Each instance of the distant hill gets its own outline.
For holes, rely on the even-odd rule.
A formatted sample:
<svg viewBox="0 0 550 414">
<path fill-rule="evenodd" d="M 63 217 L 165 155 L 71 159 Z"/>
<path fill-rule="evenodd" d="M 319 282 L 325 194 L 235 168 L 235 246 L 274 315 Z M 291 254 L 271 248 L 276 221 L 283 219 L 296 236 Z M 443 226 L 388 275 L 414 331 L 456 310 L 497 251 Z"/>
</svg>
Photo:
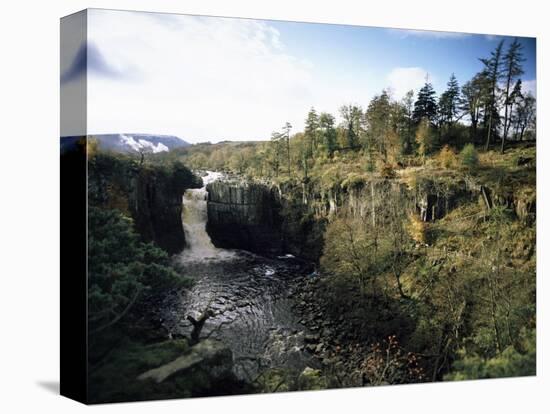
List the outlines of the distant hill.
<svg viewBox="0 0 550 414">
<path fill-rule="evenodd" d="M 99 144 L 100 149 L 123 153 L 137 153 L 143 151 L 154 153 L 169 151 L 173 149 L 189 146 L 190 144 L 179 137 L 167 135 L 160 135 L 129 133 L 121 133 L 119 134 L 106 134 L 90 135 L 89 137 L 97 140 Z M 72 147 L 82 137 L 63 137 L 61 141 L 61 148 L 62 152 Z"/>
</svg>

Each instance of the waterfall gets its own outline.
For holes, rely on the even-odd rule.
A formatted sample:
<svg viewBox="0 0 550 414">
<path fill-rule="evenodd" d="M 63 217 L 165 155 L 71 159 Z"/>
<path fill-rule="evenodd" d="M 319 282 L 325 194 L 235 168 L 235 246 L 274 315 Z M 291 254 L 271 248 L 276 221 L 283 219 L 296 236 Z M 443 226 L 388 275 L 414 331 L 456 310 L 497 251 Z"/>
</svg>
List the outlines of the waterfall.
<svg viewBox="0 0 550 414">
<path fill-rule="evenodd" d="M 182 253 L 180 257 L 183 261 L 196 261 L 212 259 L 222 259 L 232 257 L 233 253 L 227 250 L 216 248 L 213 244 L 206 230 L 207 216 L 207 194 L 206 185 L 222 177 L 222 173 L 208 171 L 203 178 L 203 187 L 196 189 L 189 189 L 185 191 L 182 201 L 183 207 L 182 216 L 182 220 L 186 241 L 186 248 Z"/>
</svg>

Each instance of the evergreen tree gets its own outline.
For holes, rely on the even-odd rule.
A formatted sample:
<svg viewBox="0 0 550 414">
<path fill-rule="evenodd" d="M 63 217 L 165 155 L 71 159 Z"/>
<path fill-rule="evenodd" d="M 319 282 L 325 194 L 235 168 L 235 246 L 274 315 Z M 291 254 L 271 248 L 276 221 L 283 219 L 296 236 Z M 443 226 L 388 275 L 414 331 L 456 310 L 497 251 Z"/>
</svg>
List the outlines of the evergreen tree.
<svg viewBox="0 0 550 414">
<path fill-rule="evenodd" d="M 346 132 L 346 144 L 350 149 L 354 149 L 358 147 L 359 142 L 359 138 L 361 131 L 361 125 L 362 112 L 361 108 L 355 105 L 345 105 L 340 108 L 340 113 L 344 121 L 344 125 Z"/>
<path fill-rule="evenodd" d="M 322 112 L 319 117 L 319 125 L 323 138 L 323 143 L 330 157 L 336 149 L 336 131 L 334 127 L 335 120 L 333 116 L 328 113 Z"/>
<path fill-rule="evenodd" d="M 305 125 L 304 132 L 309 144 L 306 155 L 309 158 L 313 158 L 315 153 L 316 148 L 318 143 L 317 140 L 319 125 L 319 118 L 314 108 L 312 107 L 309 112 L 306 120 L 305 121 Z"/>
<path fill-rule="evenodd" d="M 482 58 L 480 59 L 484 66 L 483 72 L 485 77 L 488 79 L 488 96 L 485 115 L 486 119 L 487 138 L 486 143 L 486 150 L 488 150 L 492 136 L 495 130 L 499 120 L 499 114 L 497 96 L 500 90 L 498 84 L 501 79 L 503 74 L 502 69 L 502 55 L 503 39 L 492 52 L 490 58 Z"/>
<path fill-rule="evenodd" d="M 450 125 L 454 122 L 458 116 L 459 111 L 460 97 L 460 90 L 458 82 L 453 72 L 447 84 L 447 88 L 440 98 L 439 103 L 439 111 L 441 120 L 443 124 Z"/>
<path fill-rule="evenodd" d="M 282 134 L 277 132 L 273 132 L 271 136 L 269 156 L 268 159 L 272 169 L 276 177 L 278 177 L 280 169 L 281 164 L 281 160 L 283 152 L 283 144 L 282 142 L 283 138 Z"/>
<path fill-rule="evenodd" d="M 290 132 L 292 128 L 292 125 L 288 122 L 286 122 L 283 128 L 284 133 L 283 137 L 284 137 L 286 142 L 287 162 L 287 171 L 290 178 L 291 166 L 290 145 Z"/>
<path fill-rule="evenodd" d="M 435 121 L 437 114 L 437 105 L 435 97 L 435 91 L 431 83 L 427 82 L 420 90 L 416 101 L 414 105 L 413 118 L 414 122 L 418 125 L 422 119 L 427 119 L 431 122 Z"/>
<path fill-rule="evenodd" d="M 524 73 L 522 66 L 522 62 L 525 60 L 522 54 L 522 47 L 517 38 L 510 44 L 507 52 L 504 56 L 503 60 L 504 68 L 505 85 L 504 94 L 504 121 L 503 132 L 501 142 L 501 152 L 504 152 L 505 141 L 507 137 L 510 125 L 510 116 L 512 112 L 512 107 L 514 102 L 513 99 L 511 87 L 513 81 Z"/>
</svg>

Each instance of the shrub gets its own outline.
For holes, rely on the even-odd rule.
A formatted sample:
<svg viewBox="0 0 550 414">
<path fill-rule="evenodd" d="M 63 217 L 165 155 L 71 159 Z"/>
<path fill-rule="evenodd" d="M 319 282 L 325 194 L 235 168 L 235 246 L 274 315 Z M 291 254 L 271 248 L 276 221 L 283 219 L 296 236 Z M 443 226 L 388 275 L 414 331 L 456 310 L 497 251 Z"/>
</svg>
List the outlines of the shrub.
<svg viewBox="0 0 550 414">
<path fill-rule="evenodd" d="M 473 144 L 465 145 L 460 154 L 460 159 L 463 166 L 470 170 L 474 170 L 478 167 L 479 163 L 478 153 Z"/>
<path fill-rule="evenodd" d="M 381 176 L 384 178 L 388 178 L 389 179 L 394 178 L 396 177 L 396 173 L 392 165 L 388 163 L 385 163 L 382 167 L 380 171 Z"/>
<path fill-rule="evenodd" d="M 427 224 L 420 219 L 416 214 L 410 214 L 409 217 L 408 231 L 410 236 L 416 243 L 424 245 L 427 243 Z"/>
<path fill-rule="evenodd" d="M 507 347 L 504 351 L 491 358 L 483 358 L 476 354 L 467 354 L 465 350 L 460 351 L 461 358 L 455 361 L 453 365 L 453 371 L 445 376 L 445 380 L 461 380 L 485 378 L 495 378 L 536 375 L 536 344 L 535 329 L 528 331 L 525 330 L 520 334 L 522 342 L 522 349 L 518 350 L 511 346 Z"/>
<path fill-rule="evenodd" d="M 445 145 L 438 154 L 437 159 L 438 164 L 442 168 L 451 168 L 456 167 L 457 163 L 457 157 L 453 150 L 447 145 Z"/>
</svg>

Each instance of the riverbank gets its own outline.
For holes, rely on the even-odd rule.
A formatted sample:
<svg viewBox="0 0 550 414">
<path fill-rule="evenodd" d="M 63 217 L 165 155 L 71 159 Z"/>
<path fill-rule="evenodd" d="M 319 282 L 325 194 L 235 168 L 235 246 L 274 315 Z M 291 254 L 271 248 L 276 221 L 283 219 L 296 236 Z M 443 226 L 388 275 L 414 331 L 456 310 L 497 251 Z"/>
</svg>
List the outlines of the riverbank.
<svg viewBox="0 0 550 414">
<path fill-rule="evenodd" d="M 335 287 L 328 277 L 316 274 L 296 281 L 289 295 L 295 302 L 293 309 L 300 318 L 300 322 L 309 333 L 304 337 L 305 349 L 319 361 L 322 367 L 321 371 L 328 388 L 355 387 L 373 385 L 385 385 L 399 383 L 425 382 L 427 377 L 424 371 L 422 357 L 406 351 L 400 346 L 398 337 L 392 333 L 393 325 L 390 321 L 386 324 L 384 312 L 387 311 L 387 304 L 380 309 L 375 297 L 372 304 L 358 293 L 356 289 L 348 288 L 346 292 L 336 292 L 342 301 L 335 300 Z M 370 315 L 364 316 L 367 311 Z"/>
</svg>

